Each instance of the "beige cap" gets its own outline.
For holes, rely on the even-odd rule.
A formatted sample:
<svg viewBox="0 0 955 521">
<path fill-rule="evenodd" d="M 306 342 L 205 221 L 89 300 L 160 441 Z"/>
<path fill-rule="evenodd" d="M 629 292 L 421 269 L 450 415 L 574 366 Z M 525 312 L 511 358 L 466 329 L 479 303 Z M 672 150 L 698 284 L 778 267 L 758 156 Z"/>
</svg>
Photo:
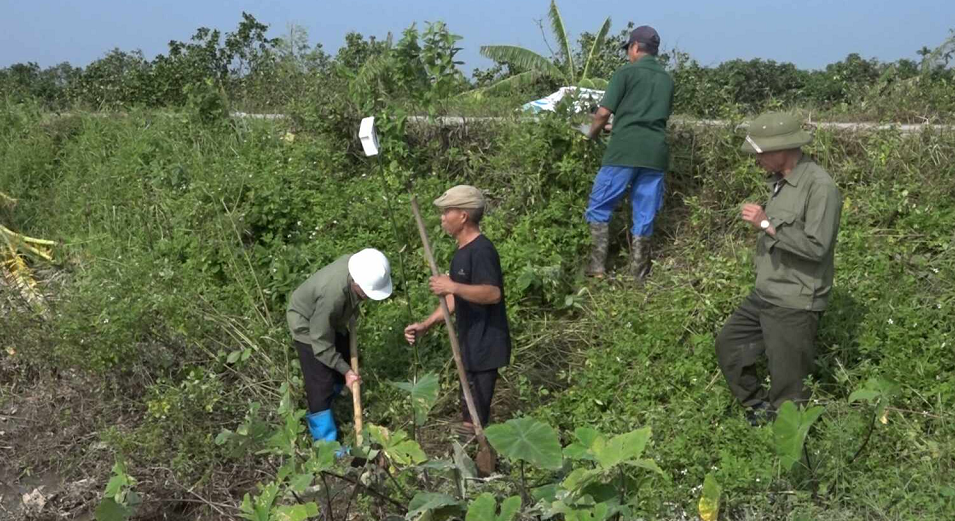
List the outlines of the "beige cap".
<svg viewBox="0 0 955 521">
<path fill-rule="evenodd" d="M 485 199 L 482 193 L 478 188 L 468 185 L 458 185 L 449 189 L 441 196 L 434 200 L 434 205 L 441 208 L 480 209 L 485 208 Z"/>
</svg>

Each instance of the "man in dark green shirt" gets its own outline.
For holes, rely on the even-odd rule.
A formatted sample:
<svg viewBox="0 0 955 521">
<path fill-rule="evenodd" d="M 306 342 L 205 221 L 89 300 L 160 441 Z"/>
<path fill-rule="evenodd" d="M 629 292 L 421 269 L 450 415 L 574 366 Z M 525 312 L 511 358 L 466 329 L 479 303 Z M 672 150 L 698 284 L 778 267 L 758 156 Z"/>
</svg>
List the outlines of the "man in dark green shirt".
<svg viewBox="0 0 955 521">
<path fill-rule="evenodd" d="M 839 228 L 842 200 L 838 187 L 826 171 L 803 153 L 800 148 L 812 140 L 794 116 L 781 113 L 770 113 L 758 117 L 750 126 L 742 150 L 756 155 L 760 166 L 770 174 L 768 180 L 772 193 L 765 207 L 751 203 L 744 204 L 740 217 L 759 231 L 755 263 L 757 272 L 754 290 L 725 324 L 716 341 L 716 350 L 720 366 L 731 390 L 744 406 L 750 408 L 749 417 L 755 423 L 771 414 L 785 401 L 803 402 L 809 398 L 803 382 L 813 369 L 815 354 L 814 342 L 819 319 L 827 306 L 833 282 L 834 268 L 834 249 Z M 765 354 L 772 383 L 767 394 L 754 370 L 755 362 Z"/>
<path fill-rule="evenodd" d="M 292 293 L 287 310 L 287 321 L 301 364 L 310 414 L 305 417 L 314 440 L 337 441 L 337 430 L 331 409 L 332 400 L 344 383 L 350 390 L 355 382 L 360 382 L 360 378 L 346 361 L 349 356 L 349 335 L 355 334 L 354 326 L 360 302 L 365 299 L 382 300 L 390 296 L 392 289 L 389 261 L 379 250 L 369 248 L 352 255 L 344 255 L 312 275 Z"/>
<path fill-rule="evenodd" d="M 619 201 L 629 190 L 633 215 L 631 260 L 630 267 L 635 278 L 642 281 L 650 272 L 650 240 L 657 211 L 662 207 L 664 190 L 663 177 L 668 165 L 669 153 L 666 141 L 666 125 L 672 109 L 673 80 L 656 58 L 661 38 L 652 27 L 642 26 L 633 30 L 628 41 L 624 46 L 630 63 L 616 71 L 610 81 L 590 129 L 589 137 L 595 140 L 613 114 L 614 118 L 610 140 L 602 160 L 602 166 L 596 177 L 585 216 L 591 230 L 593 245 L 587 274 L 601 278 L 605 273 L 605 265 L 609 241 L 609 224 L 612 213 Z"/>
</svg>

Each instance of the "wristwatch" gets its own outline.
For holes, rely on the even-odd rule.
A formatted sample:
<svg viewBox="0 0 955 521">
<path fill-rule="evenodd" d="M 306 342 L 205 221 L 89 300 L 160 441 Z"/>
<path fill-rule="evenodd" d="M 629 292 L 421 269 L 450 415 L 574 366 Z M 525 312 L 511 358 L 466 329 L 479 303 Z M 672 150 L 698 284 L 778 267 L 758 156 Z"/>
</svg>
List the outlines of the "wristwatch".
<svg viewBox="0 0 955 521">
<path fill-rule="evenodd" d="M 759 225 L 762 230 L 767 230 L 770 226 L 771 224 L 769 220 L 765 219 L 761 221 Z"/>
</svg>

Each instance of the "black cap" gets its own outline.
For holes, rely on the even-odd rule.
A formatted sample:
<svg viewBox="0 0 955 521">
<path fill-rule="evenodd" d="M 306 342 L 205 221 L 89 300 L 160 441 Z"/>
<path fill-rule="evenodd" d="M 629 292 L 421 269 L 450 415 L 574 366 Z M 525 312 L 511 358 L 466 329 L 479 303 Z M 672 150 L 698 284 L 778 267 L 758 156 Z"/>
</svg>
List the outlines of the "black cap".
<svg viewBox="0 0 955 521">
<path fill-rule="evenodd" d="M 631 44 L 635 42 L 639 43 L 648 50 L 656 50 L 659 48 L 660 40 L 660 36 L 654 28 L 645 25 L 635 28 L 631 33 L 628 41 L 620 47 L 623 49 L 628 49 Z"/>
</svg>

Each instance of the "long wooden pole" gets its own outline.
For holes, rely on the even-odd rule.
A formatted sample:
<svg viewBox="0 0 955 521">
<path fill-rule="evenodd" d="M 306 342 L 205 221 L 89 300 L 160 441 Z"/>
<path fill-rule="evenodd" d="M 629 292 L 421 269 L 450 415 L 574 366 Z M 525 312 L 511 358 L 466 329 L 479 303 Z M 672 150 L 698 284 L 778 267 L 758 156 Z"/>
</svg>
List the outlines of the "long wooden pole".
<svg viewBox="0 0 955 521">
<path fill-rule="evenodd" d="M 353 398 L 354 418 L 354 425 L 356 437 L 356 445 L 360 447 L 363 441 L 362 409 L 360 393 L 360 382 L 355 382 L 351 390 Z M 356 375 L 359 374 L 357 339 L 357 319 L 353 316 L 350 321 L 349 341 L 351 364 L 351 369 Z"/>
<path fill-rule="evenodd" d="M 476 409 L 463 363 L 458 339 L 448 306 L 444 297 L 439 297 L 439 304 L 445 321 L 458 374 L 466 404 L 470 415 L 481 450 L 491 451 L 486 439 L 481 421 Z M 411 204 L 428 262 L 433 275 L 437 277 L 439 273 L 430 244 L 424 222 L 421 216 L 416 197 L 412 196 Z"/>
</svg>

